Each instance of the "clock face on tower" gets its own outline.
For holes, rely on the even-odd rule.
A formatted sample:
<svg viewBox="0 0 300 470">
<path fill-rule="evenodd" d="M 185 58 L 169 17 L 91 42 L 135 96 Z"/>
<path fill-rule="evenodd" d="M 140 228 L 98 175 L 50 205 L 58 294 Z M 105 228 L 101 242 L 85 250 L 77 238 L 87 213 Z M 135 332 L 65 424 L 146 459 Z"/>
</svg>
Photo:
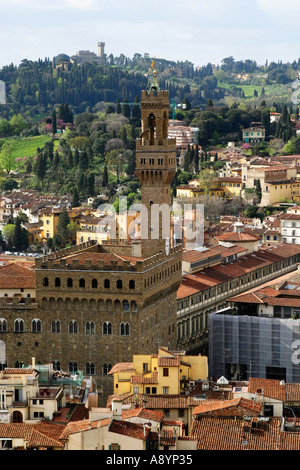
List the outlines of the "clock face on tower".
<svg viewBox="0 0 300 470">
<path fill-rule="evenodd" d="M 165 241 L 165 252 L 168 257 L 170 250 L 170 241 L 168 237 L 167 237 Z"/>
</svg>

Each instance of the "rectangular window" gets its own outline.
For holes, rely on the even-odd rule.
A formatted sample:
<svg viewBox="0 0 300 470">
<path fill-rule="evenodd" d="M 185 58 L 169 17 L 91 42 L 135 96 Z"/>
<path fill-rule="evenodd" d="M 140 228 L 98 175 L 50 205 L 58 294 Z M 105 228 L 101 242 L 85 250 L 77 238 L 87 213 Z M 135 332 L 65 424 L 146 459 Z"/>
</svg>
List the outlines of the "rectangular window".
<svg viewBox="0 0 300 470">
<path fill-rule="evenodd" d="M 169 375 L 169 369 L 167 368 L 163 368 L 163 375 L 164 377 L 168 377 Z"/>
<path fill-rule="evenodd" d="M 163 393 L 164 395 L 168 395 L 169 393 L 169 387 L 163 387 Z"/>
</svg>

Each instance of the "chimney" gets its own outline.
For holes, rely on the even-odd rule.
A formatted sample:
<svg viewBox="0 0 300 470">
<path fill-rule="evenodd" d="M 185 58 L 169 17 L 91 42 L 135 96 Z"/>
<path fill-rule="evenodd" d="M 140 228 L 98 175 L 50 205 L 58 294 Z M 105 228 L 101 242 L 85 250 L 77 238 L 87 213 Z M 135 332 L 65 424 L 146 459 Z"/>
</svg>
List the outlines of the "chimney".
<svg viewBox="0 0 300 470">
<path fill-rule="evenodd" d="M 32 369 L 35 369 L 35 357 L 32 357 Z"/>
</svg>

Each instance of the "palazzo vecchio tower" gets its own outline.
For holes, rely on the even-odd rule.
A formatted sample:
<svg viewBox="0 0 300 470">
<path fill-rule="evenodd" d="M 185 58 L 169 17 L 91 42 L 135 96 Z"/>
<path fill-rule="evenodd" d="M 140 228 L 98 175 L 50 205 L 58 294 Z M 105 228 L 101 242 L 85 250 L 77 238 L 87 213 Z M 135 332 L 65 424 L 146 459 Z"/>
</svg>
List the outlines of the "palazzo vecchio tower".
<svg viewBox="0 0 300 470">
<path fill-rule="evenodd" d="M 118 240 L 103 244 L 91 242 L 60 251 L 36 260 L 36 300 L 21 306 L 14 303 L 1 305 L 1 316 L 7 320 L 7 332 L 0 334 L 0 339 L 5 343 L 7 367 L 13 367 L 22 361 L 26 367 L 34 356 L 37 364 L 53 363 L 53 367 L 66 372 L 83 371 L 84 375 L 92 375 L 102 384 L 111 378 L 106 375 L 115 363 L 132 361 L 133 354 L 156 354 L 158 345 L 175 349 L 177 344 L 176 310 L 176 295 L 182 279 L 182 257 L 181 246 L 171 246 L 170 238 L 163 233 L 163 218 L 161 213 L 151 219 L 151 213 L 156 206 L 171 207 L 171 184 L 176 172 L 176 139 L 168 139 L 169 96 L 167 91 L 159 89 L 155 70 L 151 87 L 141 93 L 141 136 L 136 143 L 136 172 L 141 185 L 142 206 L 149 216 L 141 219 L 141 239 L 130 243 Z M 14 332 L 14 322 L 16 318 L 25 320 L 23 332 Z"/>
</svg>

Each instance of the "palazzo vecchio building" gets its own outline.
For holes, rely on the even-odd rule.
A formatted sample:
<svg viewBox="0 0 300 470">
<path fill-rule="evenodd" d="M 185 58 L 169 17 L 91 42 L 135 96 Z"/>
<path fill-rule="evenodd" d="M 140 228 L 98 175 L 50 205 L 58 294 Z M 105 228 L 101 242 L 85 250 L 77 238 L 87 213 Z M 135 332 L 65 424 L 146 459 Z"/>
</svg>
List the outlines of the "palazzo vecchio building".
<svg viewBox="0 0 300 470">
<path fill-rule="evenodd" d="M 175 349 L 177 330 L 176 323 L 176 294 L 182 279 L 182 256 L 181 245 L 173 246 L 162 232 L 162 217 L 157 217 L 154 224 L 150 216 L 152 207 L 156 205 L 171 205 L 171 184 L 176 172 L 176 139 L 168 139 L 169 96 L 167 91 L 159 90 L 155 72 L 154 79 L 149 89 L 141 93 L 141 135 L 136 144 L 136 172 L 141 185 L 142 204 L 149 214 L 146 230 L 142 231 L 142 238 L 131 243 L 117 240 L 102 245 L 92 242 L 67 249 L 36 260 L 35 268 L 36 282 L 36 301 L 5 303 L 0 304 L 1 316 L 6 322 L 6 332 L 0 332 L 0 342 L 4 343 L 7 367 L 15 367 L 22 362 L 27 367 L 34 356 L 37 364 L 53 363 L 54 369 L 70 372 L 82 371 L 84 375 L 93 375 L 99 383 L 105 383 L 109 371 L 115 363 L 131 361 L 133 354 L 155 354 L 159 345 Z M 156 238 L 152 235 L 159 220 L 159 233 Z M 16 332 L 16 319 L 19 323 Z"/>
</svg>

